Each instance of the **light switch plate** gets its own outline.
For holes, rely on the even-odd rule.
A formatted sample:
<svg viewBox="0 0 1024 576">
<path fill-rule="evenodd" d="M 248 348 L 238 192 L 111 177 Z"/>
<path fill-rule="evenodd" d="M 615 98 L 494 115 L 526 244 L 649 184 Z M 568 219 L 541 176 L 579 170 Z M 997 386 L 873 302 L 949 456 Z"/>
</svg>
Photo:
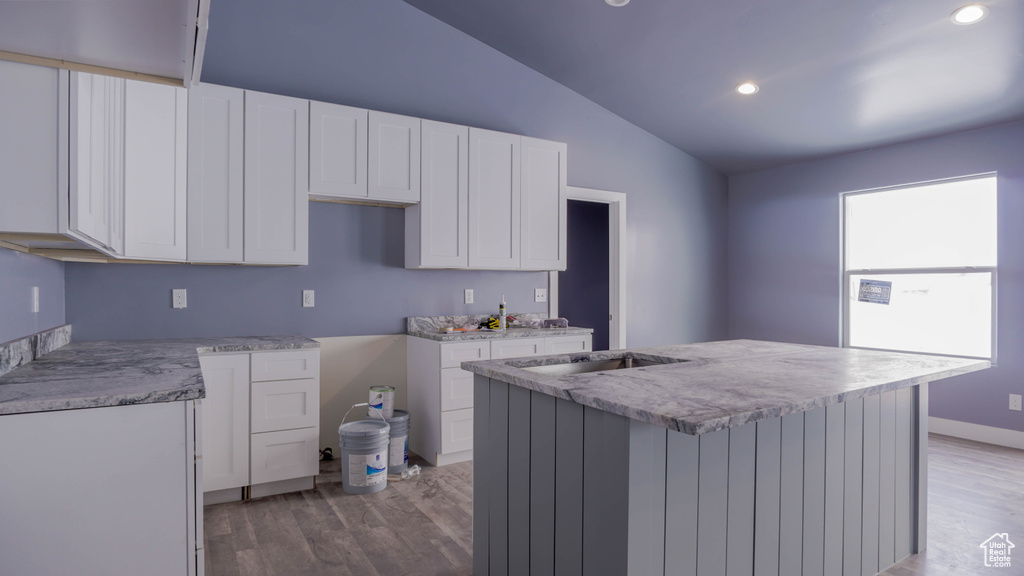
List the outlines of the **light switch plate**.
<svg viewBox="0 0 1024 576">
<path fill-rule="evenodd" d="M 465 289 L 464 294 L 464 301 L 466 304 L 470 304 L 474 303 L 474 289 Z"/>
<path fill-rule="evenodd" d="M 187 289 L 172 289 L 172 307 L 176 309 L 182 309 L 187 308 Z"/>
<path fill-rule="evenodd" d="M 315 307 L 315 299 L 314 290 L 302 290 L 302 307 Z"/>
<path fill-rule="evenodd" d="M 1022 411 L 1022 395 L 1016 394 L 1009 394 L 1009 410 Z"/>
<path fill-rule="evenodd" d="M 535 302 L 547 302 L 547 288 L 536 288 L 535 291 Z"/>
</svg>

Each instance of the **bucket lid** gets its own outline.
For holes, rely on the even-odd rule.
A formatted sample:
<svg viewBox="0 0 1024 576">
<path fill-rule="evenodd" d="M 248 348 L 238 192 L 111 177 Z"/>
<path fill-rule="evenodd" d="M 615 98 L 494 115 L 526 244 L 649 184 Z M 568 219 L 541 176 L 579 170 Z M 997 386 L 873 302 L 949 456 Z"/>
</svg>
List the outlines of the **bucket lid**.
<svg viewBox="0 0 1024 576">
<path fill-rule="evenodd" d="M 390 431 L 390 425 L 380 420 L 365 420 L 346 423 L 339 426 L 339 436 L 352 437 L 371 437 L 388 435 Z"/>
<path fill-rule="evenodd" d="M 404 410 L 394 409 L 392 417 L 386 419 L 389 424 L 401 424 L 401 423 L 409 420 L 410 418 L 409 412 Z"/>
<path fill-rule="evenodd" d="M 390 392 L 394 392 L 396 390 L 394 386 L 382 385 L 376 385 L 370 387 L 370 391 Z"/>
</svg>

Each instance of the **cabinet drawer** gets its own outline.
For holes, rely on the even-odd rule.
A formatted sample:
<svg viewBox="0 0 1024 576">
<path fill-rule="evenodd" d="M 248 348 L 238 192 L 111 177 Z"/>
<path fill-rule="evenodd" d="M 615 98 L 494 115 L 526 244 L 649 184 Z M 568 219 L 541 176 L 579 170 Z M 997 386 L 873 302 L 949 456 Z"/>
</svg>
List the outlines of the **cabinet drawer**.
<svg viewBox="0 0 1024 576">
<path fill-rule="evenodd" d="M 251 387 L 251 432 L 256 433 L 309 427 L 318 425 L 319 415 L 319 378 L 268 382 L 252 382 Z"/>
<path fill-rule="evenodd" d="M 441 453 L 447 454 L 473 449 L 473 408 L 442 412 L 441 417 Z"/>
<path fill-rule="evenodd" d="M 473 390 L 474 374 L 458 368 L 447 368 L 441 370 L 440 386 L 441 398 L 441 410 L 445 411 L 469 408 L 473 408 Z"/>
<path fill-rule="evenodd" d="M 318 427 L 254 434 L 251 437 L 251 483 L 257 484 L 317 475 L 319 454 L 318 445 Z"/>
<path fill-rule="evenodd" d="M 251 378 L 253 382 L 275 380 L 285 380 L 309 378 L 316 378 L 319 374 L 319 349 L 310 349 L 308 350 L 297 350 L 266 352 L 254 352 L 251 356 Z"/>
<path fill-rule="evenodd" d="M 592 335 L 584 335 L 582 336 L 554 337 L 546 338 L 546 354 L 563 354 L 588 351 L 592 349 Z"/>
<path fill-rule="evenodd" d="M 460 367 L 461 363 L 467 361 L 485 360 L 490 359 L 490 344 L 486 341 L 476 341 L 476 342 L 442 343 L 440 347 L 441 351 L 441 368 Z"/>
<path fill-rule="evenodd" d="M 514 339 L 496 340 L 491 341 L 491 359 L 497 359 L 541 355 L 545 354 L 545 338 L 512 338 Z"/>
</svg>

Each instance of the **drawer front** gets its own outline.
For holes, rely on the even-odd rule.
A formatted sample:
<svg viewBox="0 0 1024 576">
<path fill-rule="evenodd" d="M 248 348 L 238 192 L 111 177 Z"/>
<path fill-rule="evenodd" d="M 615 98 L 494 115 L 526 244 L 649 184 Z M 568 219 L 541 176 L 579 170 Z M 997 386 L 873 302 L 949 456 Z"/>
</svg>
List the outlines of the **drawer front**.
<svg viewBox="0 0 1024 576">
<path fill-rule="evenodd" d="M 445 411 L 472 408 L 473 402 L 474 374 L 459 368 L 446 368 L 441 370 L 440 386 L 441 398 L 441 410 Z"/>
<path fill-rule="evenodd" d="M 490 344 L 486 341 L 474 341 L 476 342 L 443 343 L 440 345 L 441 355 L 441 368 L 459 367 L 461 363 L 467 361 L 486 360 L 491 358 L 490 351 Z"/>
<path fill-rule="evenodd" d="M 584 335 L 582 336 L 550 337 L 545 339 L 546 343 L 546 354 L 565 354 L 579 352 L 592 351 L 592 335 Z"/>
<path fill-rule="evenodd" d="M 473 449 L 473 408 L 442 412 L 441 417 L 441 453 L 447 454 Z"/>
<path fill-rule="evenodd" d="M 491 358 L 494 359 L 541 355 L 545 354 L 545 338 L 512 338 L 514 339 L 496 340 L 491 341 Z"/>
<path fill-rule="evenodd" d="M 318 475 L 319 454 L 318 443 L 319 427 L 255 434 L 251 435 L 251 483 L 256 484 Z"/>
<path fill-rule="evenodd" d="M 269 382 L 252 382 L 251 387 L 251 432 L 256 433 L 303 428 L 319 425 L 319 378 L 315 379 L 292 380 Z"/>
<path fill-rule="evenodd" d="M 311 349 L 307 350 L 294 350 L 267 352 L 255 352 L 251 354 L 251 381 L 289 380 L 293 379 L 314 378 L 319 377 L 319 349 Z"/>
</svg>

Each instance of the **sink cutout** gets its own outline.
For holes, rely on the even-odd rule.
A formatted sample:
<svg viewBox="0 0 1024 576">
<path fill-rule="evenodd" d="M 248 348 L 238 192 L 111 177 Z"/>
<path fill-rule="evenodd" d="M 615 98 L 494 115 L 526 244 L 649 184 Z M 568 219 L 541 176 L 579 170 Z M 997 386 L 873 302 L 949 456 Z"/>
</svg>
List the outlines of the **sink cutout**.
<svg viewBox="0 0 1024 576">
<path fill-rule="evenodd" d="M 685 360 L 665 359 L 641 359 L 629 357 L 611 359 L 566 363 L 525 367 L 521 369 L 537 373 L 554 376 L 561 376 L 596 372 L 655 366 L 666 364 L 685 362 Z"/>
</svg>

